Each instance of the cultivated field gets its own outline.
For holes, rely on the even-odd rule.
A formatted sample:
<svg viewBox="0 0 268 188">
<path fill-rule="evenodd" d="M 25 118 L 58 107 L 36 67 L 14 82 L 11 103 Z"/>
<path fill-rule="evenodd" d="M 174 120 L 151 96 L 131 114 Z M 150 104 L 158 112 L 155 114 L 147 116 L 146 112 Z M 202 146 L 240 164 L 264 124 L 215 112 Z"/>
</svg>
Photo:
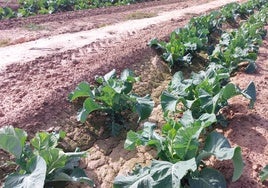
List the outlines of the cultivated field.
<svg viewBox="0 0 268 188">
<path fill-rule="evenodd" d="M 222 35 L 213 31 L 205 36 L 209 41 L 201 41 L 201 35 L 191 41 L 187 29 L 185 41 L 190 42 L 182 56 L 178 55 L 181 47 L 169 49 L 161 43 L 154 43 L 151 48 L 148 44 L 153 38 L 166 42 L 170 41 L 170 33 L 178 28 L 183 28 L 193 18 L 219 10 L 226 4 L 234 2 L 243 3 L 248 1 L 222 0 L 189 0 L 185 1 L 171 0 L 161 0 L 157 1 L 148 1 L 135 4 L 66 12 L 0 20 L 0 128 L 9 125 L 25 130 L 31 139 L 39 131 L 55 132 L 65 131 L 67 136 L 59 142 L 59 148 L 72 153 L 78 147 L 83 151 L 87 151 L 88 155 L 80 161 L 79 165 L 94 182 L 96 187 L 112 187 L 116 177 L 131 172 L 137 163 L 149 167 L 153 159 L 172 162 L 185 161 L 190 152 L 183 153 L 185 158 L 181 159 L 178 145 L 174 146 L 174 152 L 169 160 L 158 153 L 153 144 L 149 146 L 138 146 L 132 151 L 123 149 L 129 130 L 135 131 L 142 130 L 147 121 L 154 123 L 158 134 L 168 139 L 171 133 L 166 134 L 161 128 L 169 123 L 163 111 L 168 112 L 175 128 L 180 119 L 191 120 L 190 116 L 182 118 L 188 109 L 197 116 L 208 114 L 212 114 L 207 123 L 212 126 L 199 129 L 202 135 L 193 140 L 197 133 L 192 135 L 188 145 L 195 147 L 194 142 L 201 142 L 194 152 L 198 153 L 205 144 L 206 137 L 214 130 L 226 137 L 232 147 L 238 152 L 240 146 L 244 167 L 241 177 L 237 181 L 232 182 L 234 168 L 231 160 L 221 162 L 214 157 L 205 160 L 205 164 L 220 171 L 226 180 L 228 188 L 251 188 L 268 186 L 267 181 L 261 182 L 259 174 L 268 163 L 268 59 L 268 39 L 265 35 L 261 40 L 257 37 L 262 35 L 263 29 L 268 29 L 266 17 L 263 21 L 263 28 L 257 25 L 253 33 L 257 35 L 246 48 L 241 47 L 241 51 L 229 52 L 235 54 L 231 57 L 238 59 L 239 54 L 248 53 L 239 59 L 234 67 L 228 66 L 228 70 L 217 77 L 219 84 L 206 86 L 209 91 L 223 88 L 227 85 L 233 83 L 236 90 L 226 90 L 221 99 L 222 103 L 213 110 L 206 108 L 217 94 L 210 98 L 202 98 L 206 94 L 196 96 L 197 107 L 182 102 L 193 100 L 188 91 L 187 99 L 179 101 L 179 94 L 169 88 L 171 79 L 177 71 L 181 71 L 186 79 L 191 78 L 190 73 L 208 69 L 208 65 L 220 59 L 220 55 L 208 54 L 208 46 L 216 46 L 222 44 L 221 49 L 232 45 L 232 39 L 225 47 Z M 122 112 L 123 120 L 113 112 L 114 108 L 105 106 L 110 99 L 102 98 L 114 95 L 110 91 L 97 98 L 96 89 L 94 107 L 83 108 L 87 112 L 77 117 L 77 113 L 83 106 L 84 98 L 92 95 L 77 92 L 78 100 L 74 97 L 71 103 L 69 94 L 84 80 L 94 86 L 96 76 L 102 76 L 114 69 L 118 76 L 125 69 L 131 69 L 141 79 L 133 85 L 133 93 L 143 97 L 149 93 L 152 100 L 130 96 L 131 100 L 135 100 L 135 105 Z M 15 170 L 15 165 L 8 166 L 6 162 L 15 157 L 0 149 L 0 187 L 5 182 L 4 177 Z M 217 28 L 225 33 L 239 30 L 240 26 L 260 10 L 254 10 L 254 14 L 227 21 Z M 8 6 L 16 10 L 19 4 L 15 1 L 0 1 L 1 6 Z M 256 88 L 256 101 L 250 90 L 244 90 L 252 80 Z M 130 139 L 132 145 L 147 145 L 145 132 L 137 143 Z M 250 75 L 245 72 L 246 66 L 253 61 L 256 68 Z M 185 87 L 185 91 L 192 87 L 201 88 L 204 86 L 187 86 L 182 80 L 177 88 Z M 228 126 L 220 126 L 219 114 L 226 118 Z M 112 135 L 111 129 L 118 124 L 124 128 Z M 67 184 L 67 187 L 87 187 L 86 184 Z M 128 104 L 126 91 L 119 100 L 118 107 L 121 100 Z M 127 86 L 136 80 L 129 75 Z M 189 185 L 189 180 L 182 179 L 182 185 Z M 191 56 L 189 65 L 184 58 L 189 57 L 188 52 Z M 229 93 L 242 94 L 231 98 Z M 249 108 L 250 100 L 255 103 L 253 108 Z M 202 100 L 207 100 L 207 104 L 201 105 Z M 169 99 L 163 103 L 163 96 Z M 226 65 L 229 59 L 224 56 Z M 181 132 L 188 133 L 185 127 Z M 168 56 L 161 57 L 165 51 Z M 197 89 L 191 93 L 198 92 L 202 92 Z M 236 34 L 228 36 L 235 38 Z M 217 120 L 212 120 L 217 114 Z M 173 106 L 177 110 L 172 112 Z M 123 87 L 116 85 L 117 89 Z M 186 94 L 180 94 L 186 98 Z M 139 117 L 143 120 L 138 122 Z"/>
</svg>

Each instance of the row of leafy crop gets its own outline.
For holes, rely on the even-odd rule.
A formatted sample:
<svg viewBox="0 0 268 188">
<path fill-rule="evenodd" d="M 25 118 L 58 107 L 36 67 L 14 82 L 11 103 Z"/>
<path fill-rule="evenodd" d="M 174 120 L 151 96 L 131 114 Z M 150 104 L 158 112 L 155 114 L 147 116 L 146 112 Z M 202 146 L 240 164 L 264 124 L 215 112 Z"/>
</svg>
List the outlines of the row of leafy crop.
<svg viewBox="0 0 268 188">
<path fill-rule="evenodd" d="M 194 57 L 198 56 L 199 53 L 204 53 L 208 55 L 212 54 L 215 49 L 215 43 L 217 44 L 219 40 L 220 35 L 222 39 L 232 37 L 230 33 L 228 37 L 222 26 L 227 23 L 234 24 L 239 19 L 246 19 L 264 5 L 265 5 L 266 1 L 264 0 L 251 0 L 243 4 L 233 3 L 224 6 L 220 11 L 214 11 L 209 14 L 201 16 L 196 18 L 192 18 L 188 24 L 183 28 L 179 28 L 170 34 L 170 38 L 168 42 L 160 41 L 154 38 L 148 45 L 152 46 L 161 51 L 163 59 L 168 63 L 171 68 L 174 66 L 182 65 L 186 63 L 191 64 Z M 220 42 L 228 42 L 229 41 L 223 40 Z M 241 45 L 238 44 L 234 47 L 238 47 Z M 238 51 L 240 54 L 245 52 Z M 223 43 L 220 45 L 224 45 Z"/>
<path fill-rule="evenodd" d="M 15 11 L 8 7 L 0 7 L 0 19 L 20 17 L 25 17 L 38 14 L 50 14 L 58 12 L 63 12 L 67 11 L 80 10 L 94 8 L 123 5 L 131 4 L 134 3 L 143 1 L 141 0 L 37 0 L 39 1 L 33 0 L 18 0 L 19 4 L 19 10 Z"/>
<path fill-rule="evenodd" d="M 148 122 L 144 124 L 143 130 L 137 132 L 129 131 L 125 145 L 125 149 L 133 149 L 137 146 L 142 145 L 155 147 L 158 152 L 158 160 L 154 160 L 150 167 L 141 168 L 137 167 L 130 176 L 118 176 L 114 182 L 114 187 L 178 187 L 182 186 L 201 187 L 205 185 L 220 187 L 226 187 L 226 183 L 224 178 L 217 170 L 206 167 L 203 160 L 212 155 L 221 160 L 233 159 L 234 167 L 233 181 L 237 180 L 240 176 L 242 172 L 243 166 L 240 147 L 231 148 L 227 139 L 222 135 L 216 132 L 207 133 L 207 128 L 216 122 L 224 123 L 223 118 L 220 113 L 221 109 L 228 104 L 228 100 L 234 96 L 238 95 L 242 95 L 250 100 L 250 106 L 252 107 L 256 98 L 255 85 L 251 82 L 246 89 L 242 90 L 233 84 L 229 82 L 230 75 L 234 69 L 230 66 L 228 62 L 224 63 L 218 61 L 209 65 L 206 70 L 198 73 L 193 73 L 191 79 L 184 79 L 181 72 L 175 74 L 167 90 L 162 93 L 161 98 L 161 105 L 165 115 L 166 123 L 162 128 L 161 135 L 155 130 L 156 124 Z M 126 125 L 124 119 L 126 110 L 136 112 L 139 116 L 141 120 L 146 119 L 150 114 L 154 104 L 148 96 L 144 97 L 139 97 L 131 92 L 132 84 L 138 80 L 129 70 L 124 70 L 119 78 L 117 78 L 114 70 L 102 77 L 96 77 L 97 85 L 92 86 L 84 82 L 80 83 L 69 99 L 73 101 L 80 98 L 84 101 L 82 109 L 78 112 L 78 120 L 84 122 L 89 115 L 96 111 L 100 111 L 104 114 L 111 114 L 111 124 L 112 134 L 118 134 L 119 129 Z M 240 28 L 232 32 L 229 38 L 226 46 L 219 46 L 223 44 L 220 39 L 211 57 L 217 58 L 216 53 L 222 52 L 231 51 L 230 55 L 231 62 L 237 62 L 234 56 L 235 51 L 230 50 L 228 46 L 235 47 L 235 42 L 238 36 L 243 35 L 246 42 L 237 47 L 245 50 L 249 46 L 257 53 L 261 40 L 265 33 L 263 29 L 264 24 L 267 20 L 266 9 L 262 7 L 262 10 L 257 14 L 250 16 L 247 22 L 243 23 Z M 181 119 L 177 120 L 178 113 L 183 114 Z"/>
<path fill-rule="evenodd" d="M 0 148 L 15 156 L 15 162 L 19 168 L 15 173 L 8 175 L 4 184 L 4 188 L 23 187 L 46 187 L 53 186 L 55 182 L 65 182 L 69 181 L 76 182 L 82 182 L 92 186 L 95 184 L 88 178 L 83 170 L 78 167 L 80 158 L 85 156 L 87 152 L 80 152 L 76 151 L 72 153 L 66 153 L 61 149 L 56 147 L 59 139 L 65 138 L 65 132 L 60 132 L 59 134 L 42 132 L 37 134 L 30 142 L 26 142 L 27 136 L 26 132 L 20 129 L 10 126 L 6 126 L 0 129 Z M 129 70 L 124 70 L 118 79 L 114 69 L 112 71 L 103 76 L 96 76 L 96 86 L 91 86 L 85 82 L 80 83 L 77 87 L 75 91 L 70 94 L 69 100 L 73 101 L 79 98 L 83 98 L 84 102 L 81 110 L 78 114 L 77 119 L 82 122 L 85 122 L 91 112 L 100 111 L 105 115 L 108 114 L 111 120 L 109 126 L 113 135 L 117 135 L 121 129 L 127 126 L 127 121 L 124 116 L 128 111 L 137 113 L 140 121 L 148 118 L 152 111 L 154 103 L 148 96 L 140 97 L 131 92 L 133 85 L 139 78 L 134 76 L 133 72 Z"/>
<path fill-rule="evenodd" d="M 151 165 L 148 167 L 137 166 L 132 173 L 127 176 L 120 175 L 115 178 L 114 183 L 114 187 L 191 187 L 195 188 L 204 187 L 226 187 L 226 182 L 224 177 L 219 171 L 206 166 L 205 161 L 208 157 L 213 156 L 219 160 L 233 160 L 234 170 L 232 180 L 235 181 L 241 176 L 243 169 L 243 164 L 240 147 L 232 148 L 226 138 L 218 132 L 207 129 L 217 122 L 221 122 L 222 118 L 220 110 L 228 104 L 228 100 L 234 96 L 238 95 L 242 95 L 250 100 L 250 107 L 253 107 L 256 96 L 255 86 L 252 81 L 244 91 L 233 84 L 229 82 L 230 74 L 240 61 L 251 61 L 255 60 L 261 40 L 265 35 L 264 26 L 267 22 L 268 16 L 268 9 L 267 4 L 262 4 L 261 10 L 248 18 L 248 20 L 237 29 L 229 33 L 227 32 L 223 33 L 219 42 L 216 46 L 209 59 L 210 63 L 206 69 L 197 73 L 193 73 L 189 79 L 184 79 L 181 72 L 177 72 L 170 83 L 168 89 L 161 94 L 161 104 L 166 122 L 161 129 L 160 133 L 156 130 L 156 123 L 145 122 L 143 129 L 137 132 L 131 131 L 128 132 L 124 147 L 127 149 L 133 149 L 139 145 L 155 147 L 157 151 L 157 159 L 152 161 Z M 262 171 L 262 177 L 265 177 L 265 171 Z M 182 115 L 181 119 L 176 118 Z"/>
<path fill-rule="evenodd" d="M 34 188 L 53 187 L 55 182 L 83 182 L 89 185 L 93 186 L 94 184 L 92 180 L 88 178 L 83 169 L 79 167 L 80 158 L 86 156 L 86 152 L 80 152 L 77 150 L 74 152 L 65 152 L 61 149 L 57 147 L 59 139 L 63 139 L 65 136 L 65 132 L 53 133 L 42 132 L 36 133 L 35 137 L 28 142 L 27 139 L 27 133 L 21 129 L 15 128 L 11 126 L 6 126 L 0 129 L 0 148 L 12 154 L 15 158 L 14 162 L 6 162 L 18 165 L 16 172 L 10 174 L 5 178 L 4 188 L 15 188 L 13 187 L 23 188 L 27 187 Z M 64 187 L 64 183 L 59 186 Z"/>
</svg>

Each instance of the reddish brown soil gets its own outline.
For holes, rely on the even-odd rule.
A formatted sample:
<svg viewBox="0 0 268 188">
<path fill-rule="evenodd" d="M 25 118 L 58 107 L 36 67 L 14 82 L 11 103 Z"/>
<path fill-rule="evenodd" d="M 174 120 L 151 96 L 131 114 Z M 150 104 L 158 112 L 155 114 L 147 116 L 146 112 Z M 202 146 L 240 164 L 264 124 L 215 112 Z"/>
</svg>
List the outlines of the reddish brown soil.
<svg viewBox="0 0 268 188">
<path fill-rule="evenodd" d="M 110 41 L 91 44 L 78 49 L 41 57 L 24 65 L 17 64 L 9 65 L 4 72 L 0 72 L 0 126 L 11 125 L 25 129 L 32 137 L 37 131 L 44 130 L 51 131 L 63 130 L 67 131 L 67 137 L 62 145 L 68 150 L 73 150 L 77 146 L 84 150 L 89 149 L 90 156 L 84 160 L 82 165 L 86 170 L 89 176 L 93 178 L 98 187 L 111 187 L 113 179 L 119 172 L 124 173 L 129 170 L 137 163 L 148 164 L 153 156 L 154 152 L 141 147 L 138 152 L 134 151 L 130 152 L 123 150 L 124 133 L 117 138 L 112 138 L 104 125 L 105 120 L 98 120 L 94 119 L 85 125 L 79 124 L 76 120 L 75 115 L 78 108 L 67 101 L 67 96 L 80 81 L 86 80 L 92 82 L 95 74 L 104 74 L 114 68 L 120 71 L 125 68 L 133 69 L 142 78 L 141 89 L 136 89 L 138 93 L 145 94 L 152 91 L 155 99 L 159 96 L 170 75 L 164 64 L 157 58 L 156 53 L 145 44 L 154 37 L 163 38 L 174 29 L 185 24 L 191 15 L 182 19 L 169 21 L 158 25 L 153 25 L 143 30 L 133 33 L 122 39 L 120 43 L 114 44 Z M 230 101 L 230 110 L 232 114 L 230 121 L 230 126 L 223 131 L 233 145 L 238 145 L 242 147 L 244 161 L 246 166 L 241 179 L 234 183 L 230 183 L 232 164 L 217 163 L 216 167 L 222 171 L 228 180 L 229 187 L 247 188 L 258 187 L 265 187 L 265 184 L 261 184 L 258 175 L 261 168 L 268 163 L 268 150 L 267 146 L 268 134 L 268 102 L 267 78 L 268 72 L 267 49 L 268 39 L 266 38 L 258 60 L 258 73 L 250 76 L 239 72 L 232 80 L 244 88 L 250 80 L 254 80 L 258 91 L 257 101 L 253 110 L 247 109 L 247 102 L 240 98 L 236 98 Z M 57 14 L 18 19 L 0 21 L 0 38 L 8 41 L 6 45 L 21 43 L 43 37 L 69 32 L 75 32 L 104 26 L 108 24 L 124 21 L 129 14 L 135 11 L 158 13 L 164 10 L 172 10 L 172 6 L 188 7 L 208 1 L 202 0 L 197 2 L 193 0 L 175 3 L 175 0 L 158 1 L 121 7 L 115 7 L 93 10 Z M 9 157 L 0 151 L 0 178 L 1 180 L 7 168 L 3 165 Z M 37 25 L 37 30 L 27 29 L 30 23 Z M 150 120 L 159 121 L 157 111 Z M 93 49 L 96 53 L 87 53 Z"/>
<path fill-rule="evenodd" d="M 24 18 L 15 19 L 7 20 L 2 20 L 0 23 L 0 39 L 5 41 L 5 45 L 15 44 L 38 39 L 38 38 L 52 36 L 59 34 L 65 33 L 69 33 L 88 30 L 95 28 L 103 27 L 110 24 L 115 23 L 121 22 L 130 19 L 133 12 L 137 11 L 148 14 L 148 16 L 152 15 L 152 16 L 162 12 L 174 9 L 174 7 L 186 7 L 190 5 L 177 0 L 169 0 L 167 1 L 152 1 L 143 3 L 133 4 L 128 6 L 124 6 L 104 8 L 70 12 L 60 13 L 49 15 L 41 15 Z M 199 2 L 191 1 L 192 5 L 191 6 L 197 5 Z M 206 2 L 210 2 L 204 0 L 201 1 Z M 153 9 L 149 7 L 154 7 Z M 1 47 L 1 41 L 0 44 Z"/>
</svg>

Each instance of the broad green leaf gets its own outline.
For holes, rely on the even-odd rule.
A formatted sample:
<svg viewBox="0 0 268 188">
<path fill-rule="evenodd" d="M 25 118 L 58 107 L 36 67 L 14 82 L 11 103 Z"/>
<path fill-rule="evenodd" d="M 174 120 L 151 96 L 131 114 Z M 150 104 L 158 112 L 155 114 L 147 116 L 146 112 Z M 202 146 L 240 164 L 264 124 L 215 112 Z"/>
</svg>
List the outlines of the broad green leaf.
<svg viewBox="0 0 268 188">
<path fill-rule="evenodd" d="M 148 42 L 148 44 L 150 47 L 154 46 L 158 46 L 159 42 L 158 43 L 158 39 L 155 38 L 153 39 L 152 40 Z"/>
<path fill-rule="evenodd" d="M 197 163 L 198 163 L 203 159 L 213 155 L 219 160 L 228 160 L 233 159 L 234 171 L 232 179 L 234 181 L 236 181 L 240 177 L 243 171 L 244 164 L 242 159 L 241 148 L 239 147 L 231 148 L 231 147 L 227 139 L 222 135 L 216 132 L 211 132 L 213 133 L 210 133 L 205 142 L 205 146 L 204 147 L 197 158 Z"/>
<path fill-rule="evenodd" d="M 102 88 L 102 92 L 106 94 L 107 96 L 107 93 L 112 93 L 112 92 L 120 94 L 121 94 L 125 93 L 123 94 L 129 93 L 132 89 L 132 83 L 126 82 L 124 82 L 120 80 L 115 79 L 111 79 L 108 81 L 108 85 L 107 85 Z"/>
<path fill-rule="evenodd" d="M 186 89 L 192 84 L 190 83 L 185 82 L 183 75 L 183 73 L 179 71 L 180 72 L 176 72 L 173 76 L 171 81 L 169 85 L 168 91 L 170 91 L 173 95 L 180 96 L 184 96 L 184 97 L 188 95 Z"/>
<path fill-rule="evenodd" d="M 250 103 L 249 107 L 252 108 L 253 108 L 254 104 L 256 100 L 256 88 L 254 82 L 250 82 L 250 83 L 245 90 L 242 91 L 243 96 L 244 96 L 249 99 L 250 99 Z"/>
<path fill-rule="evenodd" d="M 64 139 L 66 136 L 66 132 L 61 130 L 60 130 L 58 134 L 59 136 L 59 138 Z"/>
<path fill-rule="evenodd" d="M 121 85 L 119 88 L 113 88 L 107 85 L 103 87 L 101 92 L 101 96 L 96 99 L 99 100 L 104 103 L 105 103 L 106 106 L 111 107 L 114 105 L 118 105 L 120 101 L 119 100 L 121 95 L 120 94 L 122 89 Z M 96 105 L 97 107 L 97 105 L 91 98 L 90 105 L 87 107 L 93 106 L 93 107 L 93 110 Z M 93 101 L 95 104 L 93 105 Z M 119 89 L 118 90 L 118 91 L 115 90 Z"/>
<path fill-rule="evenodd" d="M 37 133 L 33 139 L 31 139 L 31 144 L 35 149 L 39 151 L 44 150 L 46 150 L 50 148 L 54 148 L 56 147 L 58 143 L 59 136 L 58 134 L 43 132 L 39 132 L 41 133 Z"/>
<path fill-rule="evenodd" d="M 201 89 L 199 91 L 199 95 L 197 100 L 199 103 L 200 104 L 196 103 L 199 105 L 196 105 L 197 110 L 199 108 L 200 108 L 204 110 L 205 112 L 210 113 L 214 113 L 212 112 L 213 110 L 213 103 L 212 96 L 208 93 L 205 91 Z M 199 115 L 202 113 L 198 114 Z"/>
<path fill-rule="evenodd" d="M 176 72 L 173 76 L 171 81 L 170 86 L 171 87 L 173 88 L 177 86 L 177 84 L 182 82 L 182 80 L 184 80 L 183 74 L 180 70 L 179 72 Z"/>
<path fill-rule="evenodd" d="M 68 158 L 67 162 L 66 162 L 64 167 L 59 169 L 61 170 L 59 171 L 63 172 L 67 171 L 69 172 L 73 170 L 78 167 L 79 167 L 79 163 L 81 158 L 87 156 L 87 152 L 80 152 L 77 151 L 73 152 L 68 152 L 64 154 L 68 157 Z"/>
<path fill-rule="evenodd" d="M 190 171 L 195 171 L 197 168 L 196 163 L 194 158 L 187 161 L 181 161 L 174 164 L 166 161 L 161 161 L 153 160 L 152 163 L 150 167 L 146 167 L 142 169 L 136 170 L 132 175 L 126 176 L 117 176 L 114 181 L 114 186 L 115 188 L 128 187 L 135 188 L 146 187 L 151 188 L 149 187 L 159 188 L 163 187 L 176 188 L 180 187 L 182 178 Z"/>
<path fill-rule="evenodd" d="M 227 100 L 233 97 L 234 96 L 238 95 L 240 93 L 238 89 L 234 84 L 230 83 L 228 84 L 221 90 L 222 92 L 222 98 L 225 100 Z"/>
<path fill-rule="evenodd" d="M 149 117 L 152 111 L 154 106 L 154 102 L 152 100 L 149 96 L 144 96 L 146 97 L 136 97 L 135 111 L 137 112 L 139 116 L 139 120 L 137 121 L 141 121 Z"/>
<path fill-rule="evenodd" d="M 120 78 L 123 82 L 124 81 L 128 82 L 133 83 L 139 80 L 139 79 L 137 76 L 136 78 L 134 72 L 128 69 L 124 69 L 121 74 Z"/>
<path fill-rule="evenodd" d="M 252 74 L 256 71 L 257 67 L 256 63 L 254 62 L 256 61 L 250 61 L 248 65 L 245 70 L 246 73 L 248 74 Z"/>
<path fill-rule="evenodd" d="M 84 101 L 82 110 L 78 113 L 77 117 L 78 121 L 82 122 L 83 123 L 85 122 L 89 114 L 93 112 L 94 111 L 98 110 L 102 110 L 104 108 L 101 106 L 92 99 L 90 98 L 88 98 Z"/>
<path fill-rule="evenodd" d="M 22 130 L 17 128 L 13 128 L 12 126 L 6 126 L 0 129 L 0 148 L 12 154 L 18 159 L 21 157 L 22 152 L 25 145 L 26 137 L 27 139 L 27 134 L 26 132 Z"/>
<path fill-rule="evenodd" d="M 262 182 L 268 179 L 268 165 L 267 165 L 261 170 L 260 174 L 260 178 Z"/>
<path fill-rule="evenodd" d="M 89 178 L 87 176 L 84 171 L 80 168 L 77 168 L 73 169 L 73 170 L 71 174 L 69 174 L 62 172 L 56 173 L 52 180 L 49 182 L 54 181 L 65 181 L 76 182 L 85 183 L 93 187 L 94 187 L 94 185 L 93 181 Z"/>
<path fill-rule="evenodd" d="M 190 178 L 189 179 L 189 183 L 191 188 L 226 188 L 226 182 L 224 176 L 218 171 L 214 169 L 210 168 L 204 168 L 199 172 L 191 174 Z"/>
<path fill-rule="evenodd" d="M 121 94 L 128 94 L 132 91 L 133 87 L 133 83 L 127 82 L 125 82 L 124 85 L 123 90 L 122 88 Z"/>
<path fill-rule="evenodd" d="M 181 181 L 186 174 L 190 171 L 195 171 L 197 168 L 195 157 L 191 159 L 186 161 L 180 161 L 174 164 L 169 162 L 163 161 L 158 161 L 154 160 L 152 163 L 150 174 L 154 181 L 153 183 L 153 187 L 160 187 L 158 188 L 164 187 L 177 188 L 181 186 Z"/>
<path fill-rule="evenodd" d="M 45 160 L 41 157 L 40 156 L 36 156 L 36 157 L 32 159 L 33 160 L 28 163 L 31 163 L 31 168 L 32 170 L 30 174 L 23 174 L 23 175 L 16 173 L 12 174 L 7 177 L 5 182 L 4 184 L 4 188 L 43 188 L 46 176 L 46 170 L 47 168 Z"/>
<path fill-rule="evenodd" d="M 68 160 L 66 155 L 65 154 L 61 149 L 55 148 L 51 148 L 47 150 L 43 150 L 39 152 L 40 156 L 42 156 L 45 161 L 46 161 L 47 167 L 47 174 L 50 174 L 55 170 L 59 168 L 63 168 Z"/>
<path fill-rule="evenodd" d="M 178 97 L 171 94 L 166 91 L 164 91 L 161 96 L 161 105 L 164 112 L 168 111 L 173 112 L 177 111 L 176 110 L 177 103 L 178 101 Z"/>
<path fill-rule="evenodd" d="M 201 122 L 198 126 L 198 124 L 193 124 L 195 125 L 180 128 L 177 132 L 174 140 L 173 145 L 169 146 L 174 148 L 173 149 L 176 153 L 180 160 L 187 160 L 193 157 L 195 157 L 198 150 L 199 144 L 198 139 L 201 132 L 204 128 L 205 127 L 200 126 Z"/>
<path fill-rule="evenodd" d="M 104 79 L 106 83 L 107 81 L 107 84 L 109 80 L 115 77 L 116 72 L 114 68 L 113 70 L 108 73 L 104 75 Z"/>
<path fill-rule="evenodd" d="M 143 128 L 143 130 L 137 132 L 131 131 L 130 130 L 127 134 L 127 138 L 124 145 L 124 148 L 128 150 L 132 150 L 135 149 L 136 146 L 142 145 L 146 146 L 147 144 L 151 144 L 152 146 L 152 142 L 155 141 L 154 144 L 155 146 L 158 142 L 159 145 L 162 141 L 164 139 L 158 135 L 158 134 L 154 132 L 154 130 L 156 127 L 155 123 L 145 122 Z"/>
<path fill-rule="evenodd" d="M 142 140 L 141 140 L 142 138 L 140 133 L 132 131 L 131 129 L 127 134 L 127 137 L 124 144 L 124 149 L 130 150 L 134 150 L 136 147 L 137 146 L 142 145 Z"/>
<path fill-rule="evenodd" d="M 89 114 L 91 114 L 84 108 L 83 108 L 78 112 L 77 116 L 77 120 L 83 123 L 85 123 L 87 119 Z"/>
<path fill-rule="evenodd" d="M 150 169 L 149 167 L 145 167 L 143 168 L 139 167 L 138 169 L 135 169 L 134 173 L 128 176 L 119 175 L 115 177 L 113 184 L 113 187 L 116 188 L 142 188 L 140 187 L 152 188 L 153 179 L 150 175 Z"/>
<path fill-rule="evenodd" d="M 182 118 L 180 118 L 180 123 L 185 127 L 189 126 L 190 125 L 194 122 L 194 117 L 193 119 L 192 112 L 189 110 L 188 110 L 184 112 Z"/>
<path fill-rule="evenodd" d="M 93 94 L 91 90 L 90 85 L 86 82 L 81 82 L 76 88 L 69 96 L 70 97 L 68 97 L 70 101 L 74 101 L 76 99 L 80 97 L 93 97 Z"/>
<path fill-rule="evenodd" d="M 240 147 L 237 147 L 236 146 L 234 155 L 232 159 L 233 160 L 234 170 L 232 180 L 233 182 L 238 180 L 242 174 L 243 172 L 244 165 L 242 156 L 242 152 Z"/>
<path fill-rule="evenodd" d="M 201 125 L 204 127 L 207 127 L 216 122 L 217 122 L 217 119 L 215 114 L 210 114 L 206 113 L 202 115 L 197 119 L 200 121 L 201 121 Z"/>
</svg>

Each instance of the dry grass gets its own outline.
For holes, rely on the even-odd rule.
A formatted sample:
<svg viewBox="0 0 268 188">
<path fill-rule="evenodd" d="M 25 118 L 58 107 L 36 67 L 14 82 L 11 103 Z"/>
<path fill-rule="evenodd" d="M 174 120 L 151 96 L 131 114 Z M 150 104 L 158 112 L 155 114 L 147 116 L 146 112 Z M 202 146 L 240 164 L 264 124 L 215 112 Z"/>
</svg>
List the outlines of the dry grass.
<svg viewBox="0 0 268 188">
<path fill-rule="evenodd" d="M 23 28 L 27 29 L 29 31 L 35 31 L 46 30 L 48 29 L 44 26 L 32 23 L 30 23 L 28 24 L 23 26 Z"/>
<path fill-rule="evenodd" d="M 157 16 L 157 13 L 151 12 L 152 13 L 148 12 L 149 13 L 145 12 L 135 12 L 133 13 L 132 13 L 126 16 L 126 19 L 129 20 L 141 19 L 145 18 L 149 18 Z"/>
<path fill-rule="evenodd" d="M 0 39 L 0 47 L 3 47 L 9 45 L 10 41 L 9 37 L 8 39 Z"/>
</svg>

